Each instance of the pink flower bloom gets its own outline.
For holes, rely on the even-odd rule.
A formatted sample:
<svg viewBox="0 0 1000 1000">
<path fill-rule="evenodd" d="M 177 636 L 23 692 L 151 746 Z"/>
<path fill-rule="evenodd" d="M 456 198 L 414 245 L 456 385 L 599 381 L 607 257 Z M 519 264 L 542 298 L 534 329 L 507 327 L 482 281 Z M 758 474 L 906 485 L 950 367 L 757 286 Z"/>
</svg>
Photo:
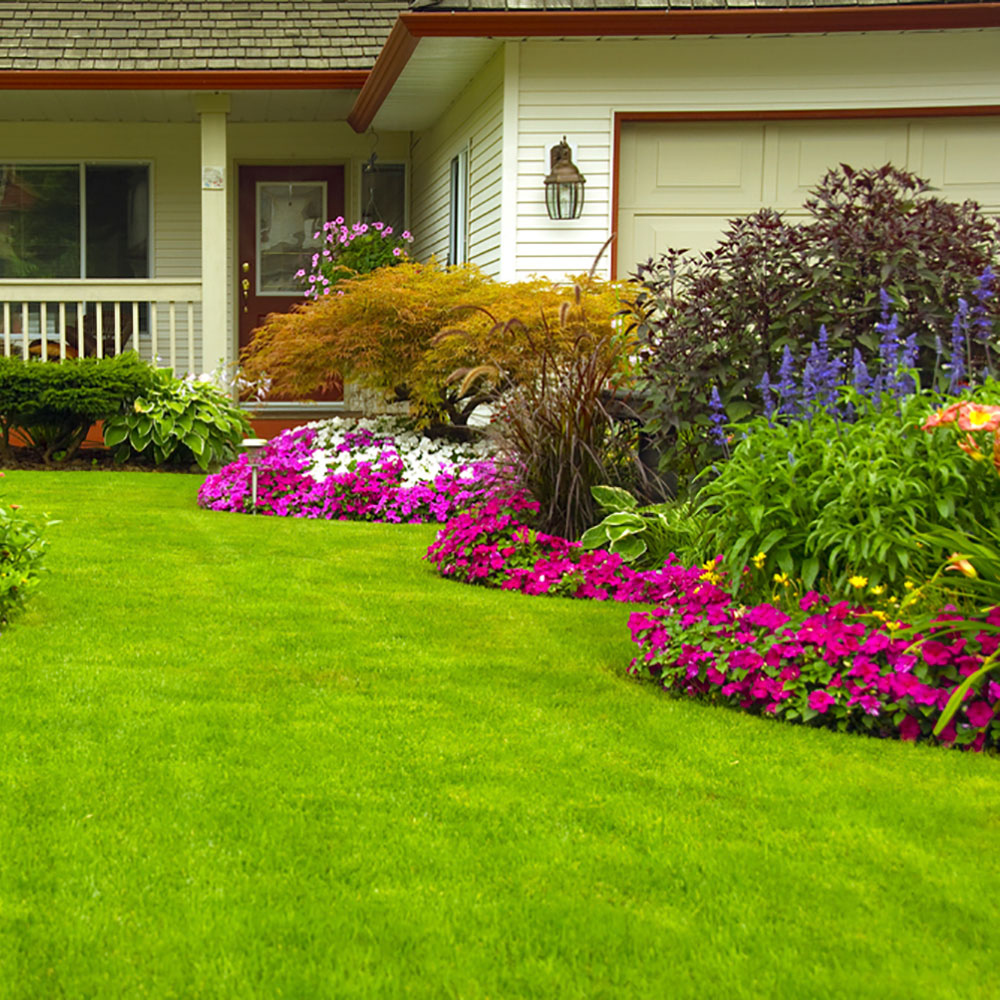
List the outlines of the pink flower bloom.
<svg viewBox="0 0 1000 1000">
<path fill-rule="evenodd" d="M 836 698 L 832 696 L 827 692 L 822 690 L 815 690 L 810 693 L 808 700 L 808 704 L 809 708 L 821 714 L 825 714 L 829 708 L 836 704 Z"/>
<path fill-rule="evenodd" d="M 970 724 L 976 728 L 981 728 L 985 726 L 990 722 L 994 715 L 994 710 L 986 701 L 978 701 L 966 707 L 966 715 Z"/>
<path fill-rule="evenodd" d="M 921 728 L 919 723 L 912 715 L 906 715 L 900 724 L 900 738 L 907 741 L 914 741 L 921 735 Z"/>
</svg>

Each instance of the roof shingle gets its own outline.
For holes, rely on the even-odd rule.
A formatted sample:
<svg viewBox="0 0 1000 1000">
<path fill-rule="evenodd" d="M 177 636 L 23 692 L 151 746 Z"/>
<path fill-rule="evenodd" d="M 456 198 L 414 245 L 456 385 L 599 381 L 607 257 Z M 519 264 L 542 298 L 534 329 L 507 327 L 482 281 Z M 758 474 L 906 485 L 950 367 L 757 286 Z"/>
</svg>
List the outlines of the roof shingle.
<svg viewBox="0 0 1000 1000">
<path fill-rule="evenodd" d="M 399 12 L 408 9 L 406 0 L 229 0 L 13 0 L 0 0 L 0 68 L 18 70 L 56 70 L 84 68 L 131 70 L 166 69 L 193 70 L 238 70 L 264 66 L 276 70 L 370 70 Z"/>
</svg>

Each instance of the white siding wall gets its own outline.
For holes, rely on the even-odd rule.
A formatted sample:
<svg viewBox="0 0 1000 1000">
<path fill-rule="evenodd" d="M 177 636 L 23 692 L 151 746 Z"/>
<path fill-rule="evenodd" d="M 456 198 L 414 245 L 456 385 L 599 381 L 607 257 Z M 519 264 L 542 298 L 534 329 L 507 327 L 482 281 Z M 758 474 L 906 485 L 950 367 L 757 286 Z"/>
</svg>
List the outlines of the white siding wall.
<svg viewBox="0 0 1000 1000">
<path fill-rule="evenodd" d="M 733 37 L 584 41 L 580 40 L 520 42 L 518 101 L 518 161 L 516 275 L 540 273 L 556 277 L 586 270 L 613 227 L 611 216 L 614 113 L 629 111 L 714 111 L 934 107 L 1000 104 L 1000 29 L 983 31 L 753 38 Z M 576 162 L 587 181 L 583 218 L 572 222 L 553 222 L 547 218 L 542 188 L 548 168 L 548 149 L 565 134 L 574 149 Z M 607 274 L 610 262 L 606 256 L 602 269 Z"/>
<path fill-rule="evenodd" d="M 471 81 L 433 127 L 414 136 L 412 186 L 413 196 L 412 227 L 415 239 L 414 252 L 422 260 L 434 253 L 440 261 L 446 261 L 448 252 L 450 161 L 462 149 L 469 148 L 469 200 L 468 235 L 469 261 L 476 264 L 493 277 L 500 272 L 500 203 L 502 168 L 503 104 L 503 51 L 502 47 L 482 71 Z"/>
</svg>

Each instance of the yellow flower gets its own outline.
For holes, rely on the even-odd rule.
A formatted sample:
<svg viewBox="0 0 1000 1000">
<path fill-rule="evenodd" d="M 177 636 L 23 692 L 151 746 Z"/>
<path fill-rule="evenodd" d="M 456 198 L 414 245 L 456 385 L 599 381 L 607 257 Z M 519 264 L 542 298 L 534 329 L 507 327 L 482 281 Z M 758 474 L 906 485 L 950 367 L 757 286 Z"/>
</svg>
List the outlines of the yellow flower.
<svg viewBox="0 0 1000 1000">
<path fill-rule="evenodd" d="M 883 622 L 888 622 L 888 617 L 884 611 L 874 610 L 869 614 L 873 617 Z"/>
<path fill-rule="evenodd" d="M 870 588 L 870 593 L 874 595 L 878 596 L 882 595 L 885 591 L 885 585 L 875 585 Z"/>
<path fill-rule="evenodd" d="M 790 580 L 787 573 L 782 572 L 773 574 L 773 581 L 786 587 L 790 584 Z"/>
<path fill-rule="evenodd" d="M 868 579 L 866 576 L 854 575 L 848 579 L 848 584 L 855 588 L 860 589 L 866 587 L 868 583 Z"/>
<path fill-rule="evenodd" d="M 912 591 L 916 585 L 912 581 L 908 580 L 904 583 L 904 588 L 908 591 Z"/>
<path fill-rule="evenodd" d="M 756 569 L 762 569 L 766 560 L 766 553 L 760 552 L 751 559 Z"/>
</svg>

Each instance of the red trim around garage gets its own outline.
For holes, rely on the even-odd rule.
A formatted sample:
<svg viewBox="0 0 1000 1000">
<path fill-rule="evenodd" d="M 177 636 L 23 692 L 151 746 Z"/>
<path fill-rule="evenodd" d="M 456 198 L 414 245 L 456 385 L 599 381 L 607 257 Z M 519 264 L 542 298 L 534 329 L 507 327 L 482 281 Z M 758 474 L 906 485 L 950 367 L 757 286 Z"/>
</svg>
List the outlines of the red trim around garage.
<svg viewBox="0 0 1000 1000">
<path fill-rule="evenodd" d="M 626 37 L 735 34 L 739 35 L 960 29 L 1000 27 L 1000 2 L 977 3 L 911 4 L 894 6 L 801 8 L 727 8 L 706 10 L 556 11 L 404 12 L 399 16 L 347 120 L 359 134 L 368 128 L 422 38 L 499 38 Z"/>
<path fill-rule="evenodd" d="M 0 70 L 0 90 L 302 90 L 361 90 L 370 74 L 365 70 L 336 70 L 324 71 L 292 70 L 213 71 L 188 70 L 142 71 L 118 70 L 36 71 Z"/>
<path fill-rule="evenodd" d="M 816 110 L 771 110 L 680 112 L 615 112 L 613 122 L 611 226 L 615 232 L 618 228 L 621 125 L 626 122 L 706 122 L 749 121 L 815 120 L 946 117 L 1000 116 L 1000 105 L 941 107 L 824 109 Z M 617 275 L 618 247 L 616 238 L 611 245 L 610 273 L 613 277 Z"/>
</svg>

